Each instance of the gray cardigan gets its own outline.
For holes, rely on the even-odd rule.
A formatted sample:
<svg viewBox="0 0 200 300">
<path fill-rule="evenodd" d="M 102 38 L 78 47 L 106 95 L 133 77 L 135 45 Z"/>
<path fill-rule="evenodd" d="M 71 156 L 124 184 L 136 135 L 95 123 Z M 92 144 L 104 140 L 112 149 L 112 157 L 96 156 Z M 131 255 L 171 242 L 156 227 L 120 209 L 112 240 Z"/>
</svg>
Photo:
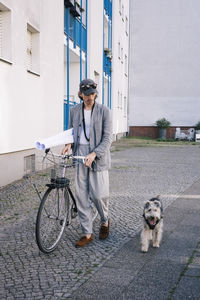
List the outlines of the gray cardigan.
<svg viewBox="0 0 200 300">
<path fill-rule="evenodd" d="M 90 139 L 89 143 L 90 147 L 90 152 L 96 152 L 96 158 L 93 164 L 93 170 L 98 171 L 109 170 L 111 162 L 110 155 L 110 148 L 112 141 L 112 122 L 111 113 L 110 109 L 103 105 L 95 103 L 93 111 L 91 118 L 90 131 Z M 79 143 L 81 131 L 81 126 L 83 118 L 82 111 L 82 103 L 75 106 L 70 109 L 69 128 L 74 128 L 74 137 L 73 154 L 77 156 L 77 147 Z"/>
</svg>

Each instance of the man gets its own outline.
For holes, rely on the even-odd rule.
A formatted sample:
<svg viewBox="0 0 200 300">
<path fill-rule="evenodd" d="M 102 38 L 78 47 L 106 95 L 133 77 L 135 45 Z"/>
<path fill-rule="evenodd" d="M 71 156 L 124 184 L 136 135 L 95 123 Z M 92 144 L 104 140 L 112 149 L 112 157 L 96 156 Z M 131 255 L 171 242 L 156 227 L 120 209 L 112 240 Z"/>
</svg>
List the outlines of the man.
<svg viewBox="0 0 200 300">
<path fill-rule="evenodd" d="M 108 170 L 110 166 L 110 148 L 112 140 L 112 122 L 110 109 L 102 105 L 95 102 L 97 96 L 96 83 L 90 79 L 86 79 L 81 81 L 79 88 L 79 96 L 84 102 L 75 106 L 70 111 L 70 115 L 69 128 L 74 128 L 74 143 L 72 147 L 74 155 L 78 155 L 85 156 L 85 165 L 79 164 L 76 169 L 75 188 L 75 194 L 77 202 L 78 212 L 83 234 L 80 240 L 76 242 L 76 247 L 83 247 L 93 240 L 92 227 L 92 215 L 91 208 L 89 204 L 89 199 L 92 200 L 96 207 L 101 219 L 101 224 L 99 232 L 99 239 L 106 239 L 109 234 L 110 219 L 109 221 L 108 216 L 109 180 L 108 174 Z M 62 152 L 64 154 L 69 152 L 71 148 L 71 143 L 65 146 Z"/>
</svg>

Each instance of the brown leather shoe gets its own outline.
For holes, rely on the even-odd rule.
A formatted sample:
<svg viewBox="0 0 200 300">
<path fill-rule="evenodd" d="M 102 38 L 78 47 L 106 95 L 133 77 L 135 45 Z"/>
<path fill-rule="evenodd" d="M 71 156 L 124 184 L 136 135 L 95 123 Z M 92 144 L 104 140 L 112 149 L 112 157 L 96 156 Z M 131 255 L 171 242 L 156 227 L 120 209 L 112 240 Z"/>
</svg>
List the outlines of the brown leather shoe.
<svg viewBox="0 0 200 300">
<path fill-rule="evenodd" d="M 109 235 L 110 220 L 109 218 L 108 220 L 108 226 L 104 226 L 106 225 L 102 224 L 99 231 L 99 239 L 103 240 L 107 238 Z"/>
<path fill-rule="evenodd" d="M 93 241 L 93 235 L 90 236 L 92 237 L 88 238 L 85 236 L 81 237 L 76 243 L 76 247 L 79 248 L 77 247 L 82 247 L 86 246 L 89 242 Z"/>
</svg>

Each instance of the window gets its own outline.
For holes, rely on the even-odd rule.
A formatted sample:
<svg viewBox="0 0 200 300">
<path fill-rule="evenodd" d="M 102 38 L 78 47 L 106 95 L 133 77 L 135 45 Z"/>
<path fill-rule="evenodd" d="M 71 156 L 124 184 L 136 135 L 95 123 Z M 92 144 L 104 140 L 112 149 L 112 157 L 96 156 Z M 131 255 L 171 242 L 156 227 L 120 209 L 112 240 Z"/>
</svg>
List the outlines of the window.
<svg viewBox="0 0 200 300">
<path fill-rule="evenodd" d="M 122 109 L 122 92 L 121 94 L 118 90 L 118 109 Z"/>
<path fill-rule="evenodd" d="M 120 43 L 119 41 L 118 43 L 118 56 L 119 60 L 121 56 L 120 54 L 121 54 L 120 50 L 121 52 Z"/>
<path fill-rule="evenodd" d="M 121 48 L 121 63 L 123 63 L 123 48 Z"/>
<path fill-rule="evenodd" d="M 31 25 L 27 24 L 27 71 L 34 73 L 37 75 L 39 75 L 40 69 L 40 55 L 39 36 L 39 32 L 34 28 Z"/>
<path fill-rule="evenodd" d="M 109 49 L 113 48 L 112 47 L 112 24 L 110 19 L 109 22 L 109 26 L 108 35 L 108 39 Z"/>
<path fill-rule="evenodd" d="M 106 78 L 104 74 L 104 105 L 107 106 L 108 104 L 108 78 L 106 75 Z"/>
<path fill-rule="evenodd" d="M 119 12 L 121 16 L 121 0 L 119 0 Z"/>
<path fill-rule="evenodd" d="M 129 27 L 128 21 L 128 17 L 126 16 L 125 20 L 126 34 L 128 37 L 128 25 Z"/>
<path fill-rule="evenodd" d="M 27 175 L 33 172 L 35 172 L 36 168 L 35 158 L 35 154 L 31 154 L 33 155 L 25 156 L 24 159 L 24 171 L 26 175 L 27 173 Z"/>
<path fill-rule="evenodd" d="M 122 5 L 122 21 L 124 21 L 124 5 Z"/>
<path fill-rule="evenodd" d="M 82 23 L 85 27 L 86 25 L 86 0 L 82 0 L 82 10 L 83 8 L 82 15 Z"/>
<path fill-rule="evenodd" d="M 104 14 L 104 49 L 109 49 L 109 38 L 108 33 L 109 35 L 108 24 L 108 18 L 106 14 Z"/>
<path fill-rule="evenodd" d="M 120 92 L 118 90 L 118 110 L 120 106 Z"/>
<path fill-rule="evenodd" d="M 68 29 L 69 31 L 69 35 L 74 41 L 75 37 L 75 33 L 74 35 L 75 29 L 75 25 L 73 16 L 70 14 L 69 15 L 69 29 Z"/>
<path fill-rule="evenodd" d="M 27 31 L 27 69 L 30 70 L 32 69 L 32 32 L 28 30 Z"/>
<path fill-rule="evenodd" d="M 125 96 L 124 99 L 124 117 L 127 117 L 127 100 Z"/>
<path fill-rule="evenodd" d="M 5 6 L 0 2 L 0 58 L 3 60 L 10 62 L 11 58 L 11 11 Z"/>
<path fill-rule="evenodd" d="M 100 83 L 99 85 L 100 79 L 100 74 L 96 71 L 94 71 L 94 80 L 97 85 L 97 90 L 100 91 L 100 85 L 99 87 Z M 99 97 L 95 100 L 99 103 L 103 102 L 102 101 L 102 97 Z"/>
<path fill-rule="evenodd" d="M 128 73 L 128 59 L 126 54 L 125 56 L 125 74 L 127 77 Z"/>
</svg>

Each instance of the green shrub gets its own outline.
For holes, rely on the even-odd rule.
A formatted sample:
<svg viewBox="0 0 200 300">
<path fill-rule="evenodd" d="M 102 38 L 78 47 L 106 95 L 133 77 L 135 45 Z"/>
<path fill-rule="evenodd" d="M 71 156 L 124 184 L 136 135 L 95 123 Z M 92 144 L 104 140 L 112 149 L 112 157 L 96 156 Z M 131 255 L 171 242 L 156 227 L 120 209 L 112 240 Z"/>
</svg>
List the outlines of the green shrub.
<svg viewBox="0 0 200 300">
<path fill-rule="evenodd" d="M 200 130 L 200 120 L 195 126 L 196 131 L 197 130 Z"/>
<path fill-rule="evenodd" d="M 165 129 L 169 127 L 170 127 L 171 123 L 165 118 L 160 118 L 162 119 L 158 119 L 156 122 L 156 126 L 159 128 L 163 128 Z"/>
</svg>

